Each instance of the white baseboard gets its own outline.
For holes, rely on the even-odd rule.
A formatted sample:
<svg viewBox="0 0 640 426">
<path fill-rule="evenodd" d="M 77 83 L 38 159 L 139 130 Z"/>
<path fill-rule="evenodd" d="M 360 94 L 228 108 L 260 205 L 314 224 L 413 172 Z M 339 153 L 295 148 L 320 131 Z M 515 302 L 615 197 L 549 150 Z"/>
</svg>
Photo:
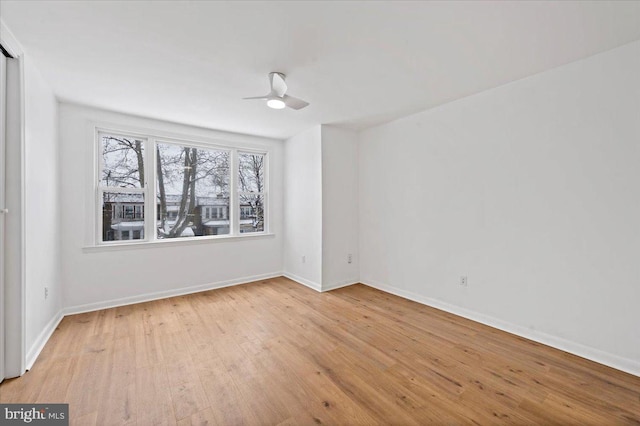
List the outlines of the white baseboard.
<svg viewBox="0 0 640 426">
<path fill-rule="evenodd" d="M 294 274 L 285 271 L 282 275 L 292 280 L 308 287 L 318 292 L 324 292 L 329 291 L 348 286 L 359 283 L 359 280 L 347 280 L 335 283 L 328 285 L 322 285 L 307 279 L 298 276 Z"/>
<path fill-rule="evenodd" d="M 359 283 L 359 280 L 346 280 L 344 281 L 343 281 L 327 285 L 323 285 L 322 287 L 322 291 L 324 292 L 333 290 L 345 287 Z"/>
<path fill-rule="evenodd" d="M 314 282 L 298 276 L 294 274 L 287 272 L 283 272 L 285 273 L 280 274 L 292 280 L 308 287 L 318 292 L 322 292 L 322 288 L 320 284 Z"/>
<path fill-rule="evenodd" d="M 35 362 L 40 353 L 62 319 L 64 315 L 61 309 L 57 314 L 53 316 L 43 329 L 36 339 L 36 340 L 27 353 L 26 360 L 26 370 L 30 370 Z"/>
<path fill-rule="evenodd" d="M 150 293 L 122 298 L 68 307 L 64 308 L 62 312 L 65 316 L 128 305 L 189 294 L 211 290 L 263 280 L 283 276 L 282 272 L 271 273 L 249 276 L 231 280 L 223 281 L 201 285 Z"/>
<path fill-rule="evenodd" d="M 621 357 L 607 352 L 538 331 L 528 329 L 524 327 L 486 315 L 454 305 L 381 283 L 368 279 L 362 279 L 361 283 L 374 288 L 438 309 L 517 335 L 587 359 L 640 377 L 640 361 Z"/>
</svg>

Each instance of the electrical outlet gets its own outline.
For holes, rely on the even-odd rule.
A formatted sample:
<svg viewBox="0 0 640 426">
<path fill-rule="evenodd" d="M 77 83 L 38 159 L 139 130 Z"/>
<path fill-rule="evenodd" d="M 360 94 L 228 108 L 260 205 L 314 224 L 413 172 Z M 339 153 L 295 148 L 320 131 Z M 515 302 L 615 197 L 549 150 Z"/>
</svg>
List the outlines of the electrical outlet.
<svg viewBox="0 0 640 426">
<path fill-rule="evenodd" d="M 466 287 L 468 286 L 468 280 L 467 276 L 460 276 L 460 285 Z"/>
<path fill-rule="evenodd" d="M 304 263 L 306 263 L 306 256 L 303 255 L 301 258 L 301 262 Z"/>
<path fill-rule="evenodd" d="M 44 295 L 45 301 L 48 297 L 49 290 L 48 287 L 45 287 L 44 290 Z"/>
<path fill-rule="evenodd" d="M 350 264 L 351 264 L 353 259 L 352 258 L 352 254 L 348 254 L 347 258 L 347 262 Z"/>
</svg>

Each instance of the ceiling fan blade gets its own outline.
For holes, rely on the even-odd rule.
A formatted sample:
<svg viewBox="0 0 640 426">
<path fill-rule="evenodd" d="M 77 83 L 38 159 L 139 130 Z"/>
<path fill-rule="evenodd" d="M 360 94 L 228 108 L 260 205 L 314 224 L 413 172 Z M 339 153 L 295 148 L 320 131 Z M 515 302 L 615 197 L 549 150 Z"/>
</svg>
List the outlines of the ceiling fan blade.
<svg viewBox="0 0 640 426">
<path fill-rule="evenodd" d="M 241 99 L 248 100 L 257 99 L 261 100 L 265 100 L 269 99 L 270 94 L 267 95 L 255 97 L 247 97 Z"/>
<path fill-rule="evenodd" d="M 285 75 L 281 73 L 275 72 L 271 72 L 269 75 L 272 93 L 276 93 L 278 97 L 283 97 L 287 90 L 287 86 L 285 82 Z"/>
<path fill-rule="evenodd" d="M 305 101 L 291 96 L 285 95 L 284 94 L 283 99 L 286 105 L 287 106 L 293 109 L 298 110 L 303 108 L 309 105 L 309 103 Z"/>
</svg>

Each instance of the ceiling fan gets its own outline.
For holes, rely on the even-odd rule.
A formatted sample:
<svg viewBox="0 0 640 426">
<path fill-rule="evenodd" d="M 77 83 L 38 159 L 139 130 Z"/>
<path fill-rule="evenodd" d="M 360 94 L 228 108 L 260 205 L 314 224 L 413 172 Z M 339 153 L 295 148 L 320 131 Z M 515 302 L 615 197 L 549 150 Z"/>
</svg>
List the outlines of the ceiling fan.
<svg viewBox="0 0 640 426">
<path fill-rule="evenodd" d="M 242 99 L 251 99 L 266 100 L 269 107 L 275 109 L 282 109 L 288 107 L 297 110 L 301 109 L 309 105 L 309 103 L 303 100 L 290 96 L 286 94 L 287 88 L 285 81 L 286 76 L 282 73 L 276 72 L 269 73 L 269 78 L 271 90 L 267 95 L 255 97 L 248 97 Z"/>
</svg>

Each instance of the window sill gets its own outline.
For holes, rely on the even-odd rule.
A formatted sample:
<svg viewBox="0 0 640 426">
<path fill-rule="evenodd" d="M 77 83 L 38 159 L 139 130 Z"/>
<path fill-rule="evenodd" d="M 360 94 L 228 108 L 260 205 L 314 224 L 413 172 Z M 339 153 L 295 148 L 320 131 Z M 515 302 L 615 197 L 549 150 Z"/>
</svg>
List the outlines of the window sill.
<svg viewBox="0 0 640 426">
<path fill-rule="evenodd" d="M 249 240 L 269 238 L 274 238 L 276 234 L 270 233 L 261 233 L 257 234 L 238 235 L 228 236 L 184 238 L 165 240 L 120 243 L 86 246 L 82 248 L 83 253 L 90 253 L 125 250 L 132 250 L 152 248 L 163 248 L 179 246 L 219 243 L 234 241 Z"/>
</svg>

